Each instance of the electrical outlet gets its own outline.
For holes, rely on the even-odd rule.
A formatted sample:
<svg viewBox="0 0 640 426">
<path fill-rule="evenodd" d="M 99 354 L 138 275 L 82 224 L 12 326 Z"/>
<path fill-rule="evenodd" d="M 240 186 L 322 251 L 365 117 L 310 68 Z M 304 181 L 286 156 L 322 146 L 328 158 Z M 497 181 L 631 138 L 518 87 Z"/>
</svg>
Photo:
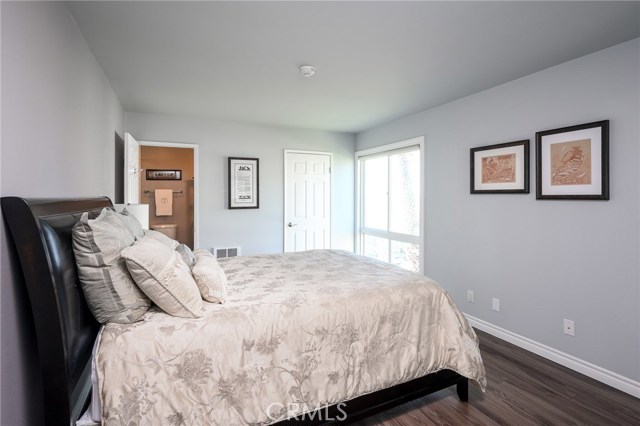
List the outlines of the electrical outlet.
<svg viewBox="0 0 640 426">
<path fill-rule="evenodd" d="M 467 290 L 467 301 L 471 303 L 475 303 L 475 298 L 474 291 L 472 290 Z"/>
<path fill-rule="evenodd" d="M 495 311 L 500 311 L 500 299 L 494 298 L 492 300 L 492 309 Z"/>
<path fill-rule="evenodd" d="M 571 336 L 575 336 L 575 326 L 574 321 L 566 319 L 564 319 L 563 324 L 563 333 Z"/>
</svg>

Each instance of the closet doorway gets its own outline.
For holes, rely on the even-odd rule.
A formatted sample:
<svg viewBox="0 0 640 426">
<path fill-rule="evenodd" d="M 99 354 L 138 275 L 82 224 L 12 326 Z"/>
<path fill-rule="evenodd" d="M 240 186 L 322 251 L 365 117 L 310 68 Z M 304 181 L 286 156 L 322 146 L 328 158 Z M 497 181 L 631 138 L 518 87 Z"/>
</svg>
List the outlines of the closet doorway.
<svg viewBox="0 0 640 426">
<path fill-rule="evenodd" d="M 198 247 L 198 145 L 193 144 L 141 141 L 137 142 L 131 135 L 127 134 L 125 152 L 125 202 L 130 203 L 149 204 L 149 228 L 162 232 L 170 236 L 192 248 Z"/>
</svg>

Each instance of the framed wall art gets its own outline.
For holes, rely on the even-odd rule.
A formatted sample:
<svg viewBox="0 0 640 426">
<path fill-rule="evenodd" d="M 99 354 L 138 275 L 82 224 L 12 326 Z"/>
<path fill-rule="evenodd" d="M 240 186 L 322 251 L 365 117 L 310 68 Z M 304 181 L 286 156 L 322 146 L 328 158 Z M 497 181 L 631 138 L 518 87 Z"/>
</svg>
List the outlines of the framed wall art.
<svg viewBox="0 0 640 426">
<path fill-rule="evenodd" d="M 517 141 L 474 148 L 470 149 L 470 193 L 475 194 L 516 193 L 529 193 L 529 140 Z"/>
<path fill-rule="evenodd" d="M 146 172 L 146 180 L 182 180 L 182 175 L 181 170 L 163 170 L 148 169 Z"/>
<path fill-rule="evenodd" d="M 259 158 L 248 158 L 228 157 L 228 205 L 229 209 L 244 209 L 259 208 Z"/>
<path fill-rule="evenodd" d="M 536 133 L 536 199 L 588 200 L 609 200 L 609 120 L 543 131 Z"/>
</svg>

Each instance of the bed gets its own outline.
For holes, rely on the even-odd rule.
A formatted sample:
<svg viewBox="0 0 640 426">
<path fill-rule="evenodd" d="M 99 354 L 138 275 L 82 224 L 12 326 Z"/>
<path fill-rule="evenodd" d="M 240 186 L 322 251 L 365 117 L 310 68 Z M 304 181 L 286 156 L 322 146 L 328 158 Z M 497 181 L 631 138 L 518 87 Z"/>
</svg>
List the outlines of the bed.
<svg viewBox="0 0 640 426">
<path fill-rule="evenodd" d="M 153 307 L 140 322 L 128 325 L 110 324 L 101 329 L 87 307 L 76 270 L 70 231 L 84 211 L 96 216 L 103 208 L 112 206 L 108 198 L 61 200 L 2 198 L 3 213 L 18 254 L 35 321 L 44 397 L 44 412 L 47 425 L 73 425 L 87 406 L 91 390 L 91 366 L 95 366 L 104 425 L 120 425 L 134 420 L 137 424 L 325 424 L 342 421 L 351 422 L 406 401 L 455 385 L 460 400 L 467 401 L 469 379 L 484 388 L 486 381 L 475 335 L 446 292 L 427 278 L 341 251 L 328 251 L 233 258 L 220 262 L 229 280 L 229 301 L 224 305 L 207 304 L 203 319 L 176 319 Z M 443 305 L 439 313 L 424 308 L 428 301 Z M 96 340 L 99 346 L 94 360 L 92 352 Z"/>
</svg>

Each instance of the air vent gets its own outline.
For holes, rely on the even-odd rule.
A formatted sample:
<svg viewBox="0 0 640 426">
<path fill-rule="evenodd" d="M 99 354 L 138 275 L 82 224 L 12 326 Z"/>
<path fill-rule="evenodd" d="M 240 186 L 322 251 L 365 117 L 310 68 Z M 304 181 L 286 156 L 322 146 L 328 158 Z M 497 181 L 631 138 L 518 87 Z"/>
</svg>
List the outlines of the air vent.
<svg viewBox="0 0 640 426">
<path fill-rule="evenodd" d="M 213 253 L 216 258 L 218 258 L 235 257 L 240 255 L 240 247 L 231 247 L 227 248 L 213 248 Z"/>
</svg>

